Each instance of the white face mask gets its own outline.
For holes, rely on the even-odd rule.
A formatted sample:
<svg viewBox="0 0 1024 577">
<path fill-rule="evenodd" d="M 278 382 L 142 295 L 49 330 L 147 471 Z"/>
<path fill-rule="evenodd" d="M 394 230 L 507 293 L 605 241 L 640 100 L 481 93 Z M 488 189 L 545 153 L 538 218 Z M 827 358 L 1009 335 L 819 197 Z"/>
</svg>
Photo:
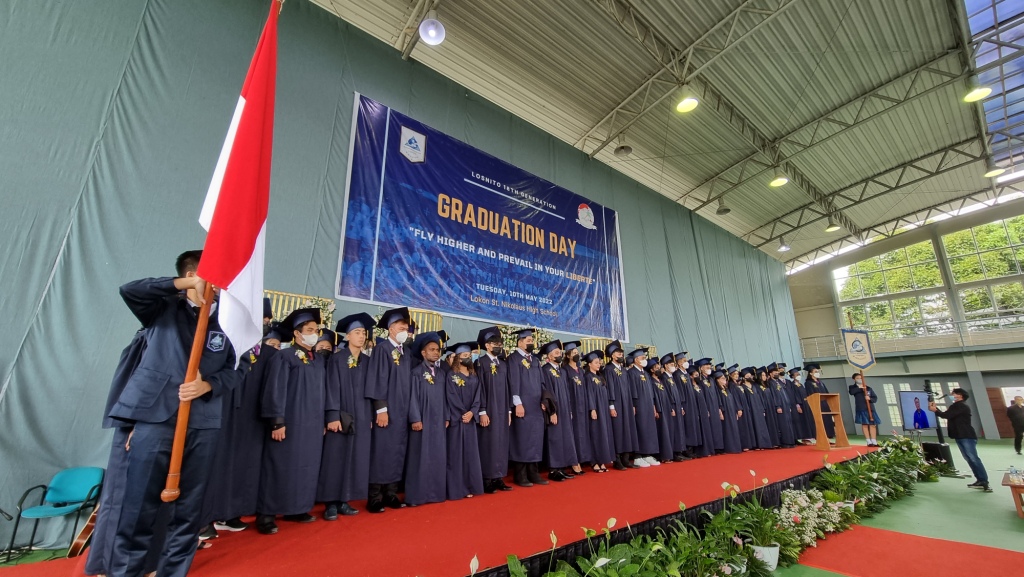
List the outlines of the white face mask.
<svg viewBox="0 0 1024 577">
<path fill-rule="evenodd" d="M 405 343 L 409 336 L 407 331 L 400 331 L 395 337 L 395 341 L 400 345 Z"/>
<path fill-rule="evenodd" d="M 302 334 L 302 340 L 305 345 L 309 347 L 314 347 L 317 343 L 319 335 L 315 333 L 311 334 Z"/>
<path fill-rule="evenodd" d="M 813 373 L 811 373 L 811 377 L 816 379 L 819 377 L 819 373 L 815 372 Z"/>
<path fill-rule="evenodd" d="M 712 373 L 711 372 L 710 368 L 706 368 L 702 369 L 702 373 L 704 376 L 708 376 Z"/>
<path fill-rule="evenodd" d="M 639 361 L 639 366 L 643 368 L 646 368 L 648 364 L 648 360 L 646 359 L 642 359 L 644 360 Z"/>
<path fill-rule="evenodd" d="M 667 373 L 671 375 L 672 373 L 673 375 L 676 370 L 675 367 L 668 367 L 666 370 Z"/>
<path fill-rule="evenodd" d="M 689 368 L 690 366 L 690 365 L 689 361 L 684 361 L 682 364 L 682 368 L 685 370 Z"/>
</svg>

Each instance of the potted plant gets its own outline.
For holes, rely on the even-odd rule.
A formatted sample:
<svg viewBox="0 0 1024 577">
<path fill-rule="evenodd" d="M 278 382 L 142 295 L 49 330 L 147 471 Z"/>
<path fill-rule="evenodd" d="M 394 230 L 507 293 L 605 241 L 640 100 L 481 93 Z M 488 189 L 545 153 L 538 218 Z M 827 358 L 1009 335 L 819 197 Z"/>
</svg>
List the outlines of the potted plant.
<svg viewBox="0 0 1024 577">
<path fill-rule="evenodd" d="M 771 571 L 775 570 L 779 564 L 781 546 L 790 540 L 789 536 L 780 527 L 777 519 L 774 510 L 761 506 L 757 499 L 753 499 L 745 503 L 735 505 L 733 511 L 738 523 L 740 534 L 755 552 L 755 557 L 763 561 Z"/>
</svg>

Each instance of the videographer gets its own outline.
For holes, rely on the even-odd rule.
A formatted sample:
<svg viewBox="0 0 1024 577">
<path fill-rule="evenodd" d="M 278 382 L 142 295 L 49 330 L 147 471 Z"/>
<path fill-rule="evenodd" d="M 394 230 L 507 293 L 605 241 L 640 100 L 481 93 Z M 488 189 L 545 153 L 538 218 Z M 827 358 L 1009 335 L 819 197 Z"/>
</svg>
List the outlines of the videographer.
<svg viewBox="0 0 1024 577">
<path fill-rule="evenodd" d="M 1021 455 L 1022 443 L 1022 439 L 1024 439 L 1024 397 L 1020 396 L 1015 396 L 1013 403 L 1007 408 L 1007 416 L 1010 420 L 1015 434 L 1014 447 L 1017 455 Z"/>
<path fill-rule="evenodd" d="M 969 484 L 968 487 L 982 489 L 986 492 L 992 492 L 986 470 L 977 453 L 977 435 L 971 423 L 971 410 L 965 401 L 969 398 L 969 393 L 960 387 L 952 391 L 955 402 L 945 411 L 939 410 L 933 400 L 929 402 L 929 410 L 935 413 L 937 417 L 947 419 L 948 436 L 955 440 L 962 455 L 969 465 L 976 479 L 974 483 Z"/>
</svg>

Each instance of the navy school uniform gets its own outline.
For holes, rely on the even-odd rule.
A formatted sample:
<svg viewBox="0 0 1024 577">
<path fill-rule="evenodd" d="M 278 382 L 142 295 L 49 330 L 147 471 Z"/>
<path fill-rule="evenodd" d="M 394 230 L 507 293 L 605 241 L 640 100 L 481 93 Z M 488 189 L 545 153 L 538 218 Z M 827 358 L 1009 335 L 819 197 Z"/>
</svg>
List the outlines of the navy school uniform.
<svg viewBox="0 0 1024 577">
<path fill-rule="evenodd" d="M 824 394 L 829 392 L 824 382 L 809 377 L 806 386 L 807 396 L 814 394 Z M 822 415 L 822 419 L 826 434 L 830 438 L 835 438 L 835 430 L 834 419 L 832 415 Z M 804 416 L 808 420 L 810 430 L 813 432 L 812 437 L 816 435 L 816 427 L 814 423 L 814 418 L 811 412 L 809 403 L 805 396 L 804 405 Z M 820 408 L 823 413 L 831 411 L 826 401 L 821 399 L 820 404 Z"/>
<path fill-rule="evenodd" d="M 410 431 L 406 466 L 405 489 L 405 502 L 410 505 L 440 502 L 446 500 L 446 469 L 447 457 L 446 424 L 450 419 L 446 385 L 446 373 L 424 361 L 413 369 L 411 379 L 411 392 L 408 421 L 398 426 L 408 427 L 413 423 L 423 423 L 422 431 Z M 453 420 L 448 426 L 455 426 Z"/>
<path fill-rule="evenodd" d="M 596 464 L 605 464 L 613 462 L 616 457 L 612 427 L 613 419 L 610 414 L 612 404 L 609 397 L 609 388 L 603 376 L 585 371 L 584 380 L 597 418 L 592 420 L 588 414 L 587 420 L 592 452 L 592 462 Z"/>
<path fill-rule="evenodd" d="M 546 417 L 542 409 L 543 376 L 540 361 L 529 354 L 517 349 L 508 356 L 508 363 L 510 392 L 514 400 L 518 399 L 525 410 L 522 418 L 514 416 L 514 406 L 510 433 L 509 460 L 522 463 L 536 463 L 541 461 L 543 456 Z"/>
<path fill-rule="evenodd" d="M 668 389 L 658 376 L 649 374 L 653 388 L 653 396 L 655 408 L 657 412 L 656 423 L 657 429 L 658 451 L 655 455 L 658 460 L 666 462 L 674 459 L 674 446 L 672 442 L 672 426 L 673 418 L 671 414 L 673 406 Z"/>
<path fill-rule="evenodd" d="M 710 437 L 712 445 L 712 453 L 725 450 L 721 415 L 722 409 L 720 397 L 717 391 L 717 385 L 703 375 L 699 378 L 701 386 L 707 405 L 710 416 Z M 705 437 L 705 442 L 707 443 L 708 437 Z"/>
<path fill-rule="evenodd" d="M 851 384 L 848 389 L 850 394 L 854 397 L 855 424 L 880 425 L 880 416 L 876 405 L 877 399 L 877 395 L 869 385 L 867 388 L 871 411 L 870 418 L 868 412 L 868 404 L 865 400 L 864 390 L 855 384 Z"/>
<path fill-rule="evenodd" d="M 470 495 L 480 495 L 484 491 L 477 432 L 478 414 L 480 407 L 480 383 L 475 374 L 466 375 L 454 370 L 445 381 L 448 413 L 450 424 L 447 430 L 447 499 L 458 500 Z M 462 415 L 468 412 L 473 414 L 468 423 L 462 423 Z"/>
<path fill-rule="evenodd" d="M 294 515 L 307 513 L 315 504 L 323 447 L 326 413 L 326 361 L 300 346 L 294 345 L 272 357 L 264 386 L 261 414 L 270 426 L 284 425 L 285 437 L 282 441 L 266 440 L 264 446 L 257 510 L 262 515 Z M 270 436 L 269 426 L 264 434 Z"/>
<path fill-rule="evenodd" d="M 547 465 L 552 469 L 558 469 L 575 465 L 580 462 L 576 455 L 572 416 L 573 412 L 573 406 L 569 394 L 568 387 L 563 369 L 549 362 L 545 362 L 542 367 L 543 389 L 553 398 L 558 411 L 557 424 L 552 424 L 549 420 L 545 429 L 545 441 L 544 446 Z"/>
<path fill-rule="evenodd" d="M 370 357 L 364 353 L 354 355 L 344 342 L 342 348 L 331 357 L 327 365 L 325 396 L 327 422 L 351 420 L 351 429 L 338 432 L 327 431 L 323 441 L 323 453 L 317 489 L 317 502 L 333 503 L 367 499 L 368 494 L 370 452 L 372 429 L 375 416 L 370 402 L 366 397 L 365 389 Z"/>
<path fill-rule="evenodd" d="M 776 411 L 780 442 L 783 447 L 790 447 L 795 446 L 796 438 L 793 422 L 794 404 L 791 396 L 784 383 L 778 379 L 770 379 L 777 409 L 781 408 L 782 412 Z"/>
<path fill-rule="evenodd" d="M 742 410 L 737 397 L 728 385 L 721 387 L 716 384 L 715 388 L 719 398 L 721 413 L 721 422 L 723 434 L 723 450 L 727 453 L 742 453 L 742 441 L 740 436 L 738 411 Z"/>
<path fill-rule="evenodd" d="M 612 426 L 614 447 L 616 454 L 624 454 L 638 451 L 639 447 L 637 432 L 636 419 L 632 394 L 626 374 L 626 367 L 610 362 L 603 369 L 604 380 L 607 384 L 610 402 L 616 407 L 617 417 L 612 419 Z"/>
<path fill-rule="evenodd" d="M 589 395 L 588 389 L 585 385 L 582 371 L 567 364 L 562 369 L 564 374 L 572 408 L 572 424 L 574 440 L 574 446 L 578 463 L 587 463 L 593 461 L 593 453 L 589 435 L 588 424 L 590 411 L 593 407 L 593 402 Z"/>
<path fill-rule="evenodd" d="M 508 378 L 508 362 L 485 353 L 477 359 L 476 370 L 480 384 L 480 394 L 481 398 L 480 415 L 487 414 L 490 422 L 487 427 L 479 426 L 478 431 L 478 438 L 482 474 L 485 479 L 503 479 L 508 471 L 510 429 L 509 416 L 512 409 Z"/>
<path fill-rule="evenodd" d="M 179 487 L 182 493 L 173 508 L 163 506 L 159 496 L 164 487 L 179 404 L 178 387 L 183 382 L 197 322 L 198 307 L 193 308 L 175 287 L 173 277 L 142 279 L 121 286 L 119 294 L 143 326 L 123 352 L 110 389 L 103 426 L 115 429 L 93 540 L 86 566 L 87 571 L 115 576 L 140 574 L 157 568 L 162 575 L 183 576 L 188 572 L 196 549 L 203 501 L 219 433 L 224 398 L 242 381 L 243 372 L 235 369 L 234 350 L 219 327 L 216 311 L 211 315 L 199 370 L 213 390 L 192 402 Z M 131 450 L 125 450 L 125 441 L 133 430 Z"/>
<path fill-rule="evenodd" d="M 372 401 L 375 413 L 372 431 L 369 482 L 376 485 L 387 485 L 396 484 L 402 481 L 409 434 L 408 421 L 411 390 L 411 374 L 413 365 L 418 363 L 404 347 L 395 345 L 390 339 L 385 339 L 376 346 L 371 354 L 366 383 L 366 397 Z M 389 423 L 387 427 L 376 427 L 376 412 L 384 409 L 387 411 Z"/>
<path fill-rule="evenodd" d="M 632 365 L 626 372 L 634 405 L 636 410 L 636 427 L 638 443 L 637 452 L 643 455 L 656 455 L 659 451 L 657 423 L 654 415 L 655 411 L 654 403 L 653 386 L 644 370 Z"/>
</svg>

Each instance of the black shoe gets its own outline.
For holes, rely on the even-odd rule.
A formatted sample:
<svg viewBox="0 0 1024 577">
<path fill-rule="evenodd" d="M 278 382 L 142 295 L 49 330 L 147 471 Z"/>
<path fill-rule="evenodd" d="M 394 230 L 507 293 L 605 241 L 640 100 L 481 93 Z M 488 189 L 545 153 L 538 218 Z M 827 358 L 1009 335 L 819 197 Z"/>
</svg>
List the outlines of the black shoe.
<svg viewBox="0 0 1024 577">
<path fill-rule="evenodd" d="M 383 513 L 384 509 L 383 501 L 379 500 L 373 500 L 368 502 L 367 506 L 367 510 L 371 513 Z"/>
<path fill-rule="evenodd" d="M 301 513 L 303 514 L 285 515 L 281 518 L 285 521 L 299 523 L 303 524 L 315 522 L 316 521 L 316 517 L 307 513 Z"/>
<path fill-rule="evenodd" d="M 548 477 L 549 480 L 557 482 L 561 482 L 571 478 L 560 470 L 554 470 L 549 472 Z"/>
<path fill-rule="evenodd" d="M 982 487 L 984 492 L 989 493 L 993 492 L 993 489 L 987 484 L 986 484 Z"/>
<path fill-rule="evenodd" d="M 203 527 L 198 536 L 200 541 L 204 541 L 217 538 L 218 536 L 216 529 L 213 526 L 213 524 L 210 524 Z"/>
<path fill-rule="evenodd" d="M 484 481 L 484 494 L 492 494 L 494 493 L 499 489 L 495 481 L 490 479 Z"/>
<path fill-rule="evenodd" d="M 986 484 L 982 483 L 978 481 L 976 481 L 966 486 L 972 488 L 983 488 Z"/>
<path fill-rule="evenodd" d="M 559 471 L 564 475 L 565 479 L 572 479 L 579 475 L 578 473 L 561 470 Z"/>
<path fill-rule="evenodd" d="M 550 483 L 541 477 L 538 470 L 538 465 L 535 463 L 530 463 L 525 465 L 526 469 L 527 481 L 536 485 L 546 485 Z"/>
<path fill-rule="evenodd" d="M 338 512 L 342 515 L 347 516 L 352 516 L 356 515 L 360 512 L 352 507 L 346 502 L 341 502 L 338 508 Z"/>
<path fill-rule="evenodd" d="M 323 517 L 324 521 L 336 521 L 338 517 L 338 506 L 334 503 L 330 503 L 326 505 Z"/>
<path fill-rule="evenodd" d="M 613 461 L 613 468 L 616 470 L 622 471 L 627 470 L 627 467 L 622 464 L 618 459 L 617 459 Z"/>
<path fill-rule="evenodd" d="M 275 517 L 272 515 L 257 515 L 255 526 L 258 533 L 265 535 L 272 535 L 278 533 L 278 528 L 275 522 Z"/>
<path fill-rule="evenodd" d="M 238 532 L 246 529 L 249 526 L 236 517 L 236 518 L 221 522 L 215 522 L 213 525 L 215 530 L 221 531 Z"/>
<path fill-rule="evenodd" d="M 394 509 L 400 509 L 406 506 L 396 495 L 387 495 L 384 499 L 383 504 L 387 507 Z"/>
<path fill-rule="evenodd" d="M 509 486 L 505 483 L 503 479 L 497 479 L 495 485 L 497 490 L 505 492 L 514 490 Z"/>
</svg>

